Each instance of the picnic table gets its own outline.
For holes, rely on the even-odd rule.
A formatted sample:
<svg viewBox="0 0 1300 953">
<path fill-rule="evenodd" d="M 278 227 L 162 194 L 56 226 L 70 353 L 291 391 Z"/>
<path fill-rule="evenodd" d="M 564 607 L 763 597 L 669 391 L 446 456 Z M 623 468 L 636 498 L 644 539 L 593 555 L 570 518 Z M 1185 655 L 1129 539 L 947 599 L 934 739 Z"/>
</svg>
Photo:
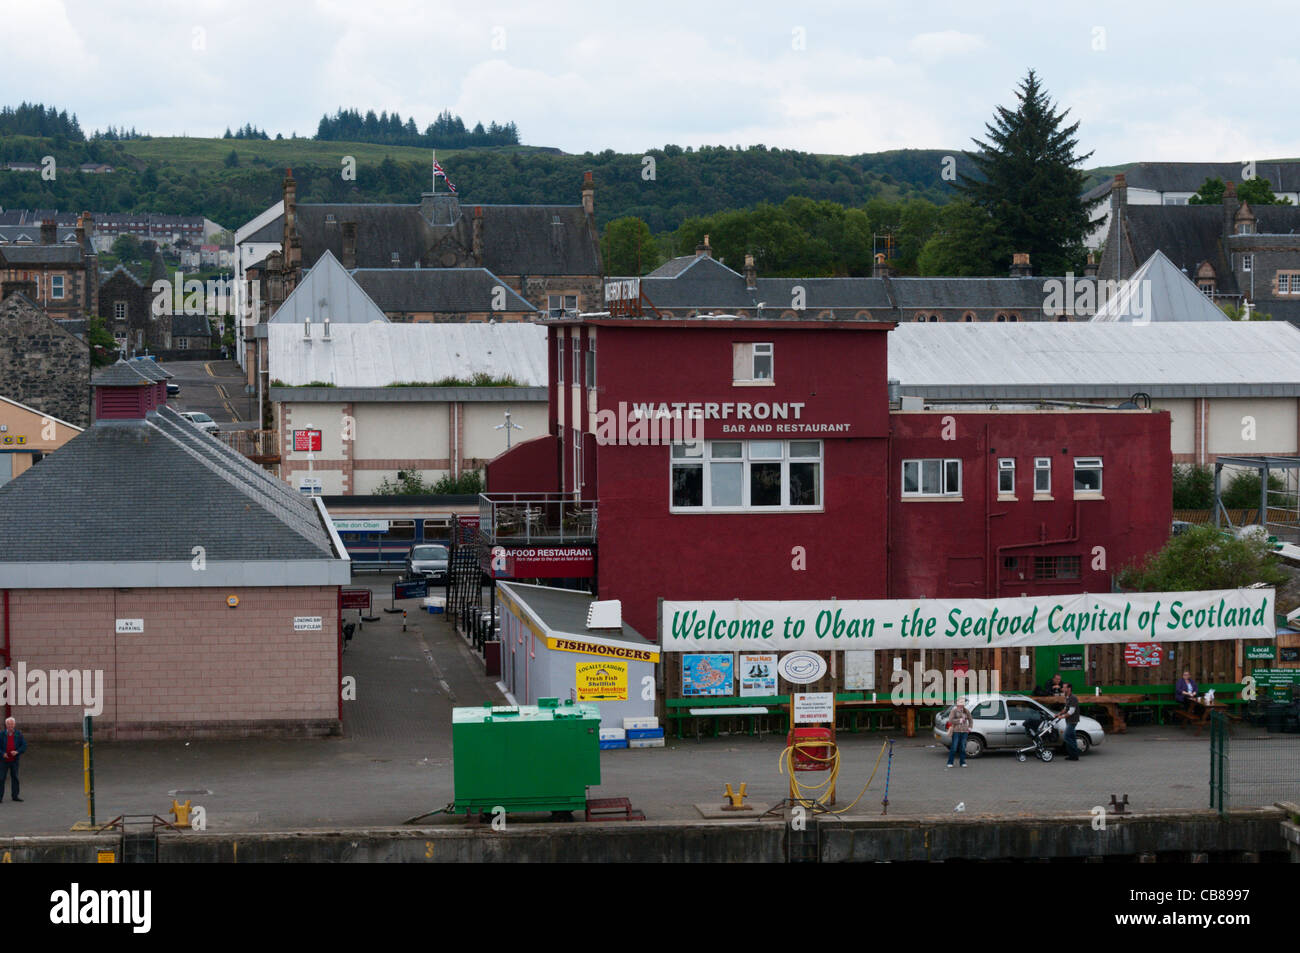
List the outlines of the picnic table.
<svg viewBox="0 0 1300 953">
<path fill-rule="evenodd" d="M 1147 697 L 1142 694 L 1106 694 L 1104 695 L 1076 695 L 1081 707 L 1085 705 L 1095 705 L 1105 709 L 1111 721 L 1112 730 L 1118 734 L 1127 733 L 1127 724 L 1123 716 L 1121 705 L 1141 703 Z M 1058 695 L 1050 696 L 1031 696 L 1036 701 L 1044 705 L 1062 702 L 1064 696 Z"/>
<path fill-rule="evenodd" d="M 1212 715 L 1215 711 L 1228 713 L 1230 721 L 1240 720 L 1239 716 L 1231 715 L 1228 704 L 1218 701 L 1207 703 L 1198 699 L 1192 699 L 1188 708 L 1175 709 L 1173 715 L 1185 726 L 1195 726 L 1196 734 L 1200 734 L 1209 723 Z"/>
</svg>

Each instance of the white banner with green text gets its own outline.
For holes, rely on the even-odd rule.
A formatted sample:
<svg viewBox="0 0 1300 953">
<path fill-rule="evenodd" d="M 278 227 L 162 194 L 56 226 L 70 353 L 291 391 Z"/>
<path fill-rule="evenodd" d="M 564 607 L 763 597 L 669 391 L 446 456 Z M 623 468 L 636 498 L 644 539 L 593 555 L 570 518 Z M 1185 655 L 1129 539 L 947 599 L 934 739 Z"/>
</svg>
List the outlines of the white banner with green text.
<svg viewBox="0 0 1300 953">
<path fill-rule="evenodd" d="M 1190 641 L 1275 638 L 1274 591 L 1271 587 L 1214 591 L 1086 594 L 995 599 L 750 601 L 662 602 L 662 648 L 666 651 L 748 651 L 990 648 L 1160 641 Z"/>
</svg>

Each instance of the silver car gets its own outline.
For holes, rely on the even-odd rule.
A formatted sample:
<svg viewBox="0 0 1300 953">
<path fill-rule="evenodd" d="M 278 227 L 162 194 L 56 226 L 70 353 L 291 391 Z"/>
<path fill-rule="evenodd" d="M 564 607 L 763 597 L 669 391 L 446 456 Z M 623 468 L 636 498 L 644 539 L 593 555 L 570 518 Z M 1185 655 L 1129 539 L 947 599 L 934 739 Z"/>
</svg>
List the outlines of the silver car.
<svg viewBox="0 0 1300 953">
<path fill-rule="evenodd" d="M 219 425 L 206 413 L 194 411 L 180 412 L 180 416 L 196 426 L 200 429 L 212 434 L 219 432 Z"/>
<path fill-rule="evenodd" d="M 425 578 L 431 583 L 442 583 L 446 581 L 448 570 L 448 550 L 445 545 L 425 543 L 412 546 L 409 551 L 405 563 L 406 576 L 411 579 Z"/>
<path fill-rule="evenodd" d="M 1054 719 L 1056 714 L 1031 698 L 1022 695 L 975 694 L 966 696 L 968 709 L 972 718 L 972 727 L 966 742 L 966 758 L 976 758 L 987 749 L 1019 749 L 1031 744 L 1023 726 L 1027 718 Z M 1076 744 L 1081 755 L 1104 742 L 1104 733 L 1101 725 L 1095 719 L 1081 716 L 1076 727 Z M 946 708 L 935 716 L 933 732 L 935 738 L 947 749 L 951 746 L 952 734 L 945 726 L 951 709 Z M 1058 722 L 1060 742 L 1063 748 L 1063 722 Z"/>
</svg>

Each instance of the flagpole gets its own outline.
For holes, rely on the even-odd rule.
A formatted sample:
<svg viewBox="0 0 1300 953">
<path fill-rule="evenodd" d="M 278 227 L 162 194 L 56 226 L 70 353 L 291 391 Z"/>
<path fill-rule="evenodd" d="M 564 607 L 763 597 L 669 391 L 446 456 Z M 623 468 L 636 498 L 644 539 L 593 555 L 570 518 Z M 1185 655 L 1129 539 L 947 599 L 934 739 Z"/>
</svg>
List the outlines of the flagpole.
<svg viewBox="0 0 1300 953">
<path fill-rule="evenodd" d="M 431 151 L 431 158 L 432 164 L 431 168 L 432 190 L 436 194 L 436 148 Z"/>
</svg>

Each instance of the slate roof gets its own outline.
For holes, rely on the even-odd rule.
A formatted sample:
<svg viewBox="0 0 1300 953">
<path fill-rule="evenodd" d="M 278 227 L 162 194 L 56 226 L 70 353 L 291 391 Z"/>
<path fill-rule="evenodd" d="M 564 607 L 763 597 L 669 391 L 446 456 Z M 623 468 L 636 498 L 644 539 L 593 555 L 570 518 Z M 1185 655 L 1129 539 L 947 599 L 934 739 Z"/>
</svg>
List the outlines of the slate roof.
<svg viewBox="0 0 1300 953">
<path fill-rule="evenodd" d="M 119 360 L 92 378 L 92 385 L 98 387 L 135 387 L 140 386 L 142 382 L 152 383 L 158 380 L 151 372 L 147 372 L 142 365 L 146 362 L 129 361 L 119 358 Z"/>
<path fill-rule="evenodd" d="M 387 323 L 388 319 L 365 292 L 354 277 L 346 271 L 330 251 L 326 250 L 300 281 L 293 291 L 270 318 L 271 323 L 295 323 L 301 325 L 308 317 L 314 322 L 322 322 L 328 316 L 332 326 L 345 323 L 363 324 L 375 321 Z"/>
<path fill-rule="evenodd" d="M 918 277 L 918 278 L 888 278 L 893 295 L 906 318 L 913 309 L 942 308 L 950 309 L 999 308 L 1030 310 L 1040 309 L 1045 298 L 1044 277 L 991 277 L 961 278 Z"/>
<path fill-rule="evenodd" d="M 417 260 L 428 266 L 439 267 L 437 248 L 449 240 L 463 256 L 472 250 L 473 208 L 483 209 L 483 267 L 499 275 L 597 275 L 601 273 L 597 238 L 588 229 L 587 217 L 581 206 L 461 205 L 451 197 L 440 195 L 434 211 L 429 204 L 297 204 L 297 228 L 302 244 L 302 264 L 312 266 L 327 249 L 343 259 L 342 223 L 353 222 L 357 225 L 356 266 L 360 268 L 392 267 L 392 252 L 399 253 L 399 267 L 411 267 Z M 246 243 L 283 241 L 284 217 L 280 214 L 242 240 Z"/>
<path fill-rule="evenodd" d="M 1108 240 L 1098 271 L 1098 277 L 1110 280 L 1129 277 L 1139 265 L 1160 250 L 1175 267 L 1193 277 L 1201 263 L 1208 261 L 1216 270 L 1218 291 L 1225 293 L 1237 293 L 1235 282 L 1222 248 L 1223 209 L 1221 205 L 1174 206 L 1129 204 L 1125 206 L 1120 217 L 1120 234 L 1117 240 Z M 1116 235 L 1113 222 L 1109 235 Z"/>
<path fill-rule="evenodd" d="M 178 337 L 196 338 L 194 337 L 210 338 L 212 334 L 211 326 L 206 316 L 199 314 L 176 314 L 171 317 L 171 331 L 173 339 Z"/>
<path fill-rule="evenodd" d="M 193 546 L 204 546 L 206 560 L 327 560 L 336 558 L 329 536 L 314 505 L 268 473 L 163 406 L 143 420 L 101 420 L 21 476 L 0 487 L 0 564 L 42 562 L 120 562 L 193 561 Z"/>
<path fill-rule="evenodd" d="M 1243 180 L 1243 167 L 1241 162 L 1141 162 L 1124 171 L 1127 187 L 1163 192 L 1196 192 L 1207 179 L 1212 178 L 1239 183 Z M 1267 179 L 1275 192 L 1300 192 L 1300 161 L 1266 161 L 1256 163 L 1255 175 Z M 1111 177 L 1084 194 L 1085 200 L 1105 196 L 1110 192 L 1113 182 Z"/>
<path fill-rule="evenodd" d="M 0 224 L 0 244 L 8 244 L 21 242 L 25 243 L 38 244 L 41 240 L 40 223 L 23 225 L 8 225 Z M 74 226 L 59 225 L 56 231 L 58 243 L 76 243 L 76 231 Z"/>
<path fill-rule="evenodd" d="M 77 244 L 42 245 L 22 245 L 12 244 L 0 246 L 0 260 L 12 265 L 81 264 L 83 251 Z"/>
<path fill-rule="evenodd" d="M 444 269 L 438 268 L 405 269 L 377 268 L 354 270 L 351 275 L 369 298 L 384 312 L 534 312 L 535 308 L 489 270 L 481 268 Z M 504 290 L 504 306 L 493 308 L 493 297 L 499 287 Z"/>
</svg>

